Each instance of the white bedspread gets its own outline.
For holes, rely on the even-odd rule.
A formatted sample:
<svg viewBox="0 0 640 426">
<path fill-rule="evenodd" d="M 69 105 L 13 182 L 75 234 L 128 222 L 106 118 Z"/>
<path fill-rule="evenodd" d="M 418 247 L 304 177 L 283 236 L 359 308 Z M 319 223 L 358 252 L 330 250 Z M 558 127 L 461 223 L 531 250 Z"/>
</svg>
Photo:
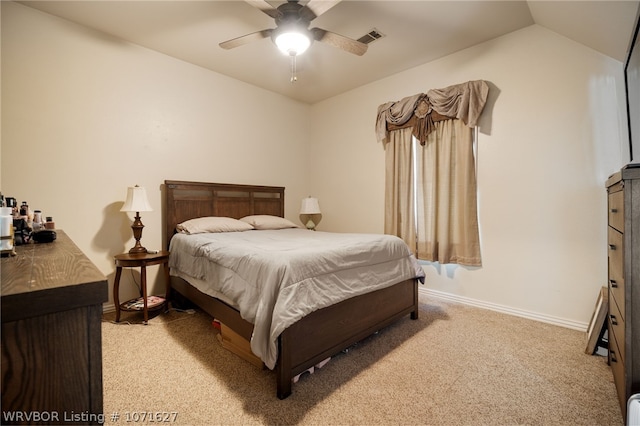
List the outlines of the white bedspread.
<svg viewBox="0 0 640 426">
<path fill-rule="evenodd" d="M 390 286 L 404 280 L 424 277 L 424 272 L 401 239 L 387 235 L 314 232 L 303 229 L 283 229 L 189 235 L 177 234 L 172 237 L 170 261 L 171 273 L 185 278 L 203 292 L 223 300 L 237 308 L 244 319 L 255 324 L 250 348 L 272 370 L 277 360 L 277 337 L 290 325 L 309 313 L 355 296 Z"/>
</svg>

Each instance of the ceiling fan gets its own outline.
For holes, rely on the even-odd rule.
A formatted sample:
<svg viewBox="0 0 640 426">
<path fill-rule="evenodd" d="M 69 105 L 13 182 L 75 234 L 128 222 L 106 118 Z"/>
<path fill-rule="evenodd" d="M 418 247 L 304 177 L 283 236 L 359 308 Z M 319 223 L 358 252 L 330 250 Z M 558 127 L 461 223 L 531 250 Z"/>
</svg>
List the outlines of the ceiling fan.
<svg viewBox="0 0 640 426">
<path fill-rule="evenodd" d="M 276 28 L 263 30 L 225 41 L 219 44 L 223 49 L 231 49 L 258 40 L 270 37 L 282 52 L 293 57 L 302 54 L 314 40 L 322 42 L 356 55 L 361 56 L 367 51 L 367 45 L 360 42 L 320 28 L 309 28 L 310 22 L 336 5 L 341 0 L 311 0 L 304 6 L 300 4 L 298 0 L 289 0 L 276 8 L 272 6 L 265 0 L 244 0 L 249 4 L 275 19 Z"/>
</svg>

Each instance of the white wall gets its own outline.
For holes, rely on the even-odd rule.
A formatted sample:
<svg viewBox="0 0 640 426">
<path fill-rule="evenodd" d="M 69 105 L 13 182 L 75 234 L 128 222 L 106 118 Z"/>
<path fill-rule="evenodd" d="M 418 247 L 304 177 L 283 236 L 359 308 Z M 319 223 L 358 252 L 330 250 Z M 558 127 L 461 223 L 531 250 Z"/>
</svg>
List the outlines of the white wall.
<svg viewBox="0 0 640 426">
<path fill-rule="evenodd" d="M 459 299 L 579 328 L 589 321 L 600 287 L 606 285 L 606 201 L 604 185 L 605 178 L 629 160 L 622 111 L 624 99 L 622 64 L 539 26 L 535 25 L 365 86 L 313 106 L 311 185 L 321 204 L 324 217 L 319 229 L 341 231 L 383 232 L 384 182 L 384 150 L 375 140 L 374 127 L 377 106 L 409 95 L 466 81 L 482 79 L 490 82 L 492 89 L 486 113 L 482 119 L 478 150 L 479 217 L 481 230 L 483 266 L 479 268 L 427 265 L 426 289 L 447 293 Z"/>
<path fill-rule="evenodd" d="M 161 184 L 166 179 L 286 186 L 286 217 L 298 221 L 299 200 L 308 193 L 305 168 L 306 148 L 303 142 L 308 135 L 309 106 L 141 47 L 124 42 L 15 3 L 2 2 L 2 153 L 1 188 L 4 195 L 28 201 L 32 209 L 41 209 L 44 215 L 53 217 L 57 227 L 64 230 L 113 283 L 113 256 L 133 246 L 131 229 L 132 215 L 120 212 L 128 186 L 138 184 L 146 187 L 154 212 L 142 213 L 144 228 L 142 243 L 148 248 L 161 249 Z M 123 275 L 122 297 L 135 294 L 130 273 Z M 149 268 L 150 282 L 156 280 L 157 268 Z M 157 282 L 157 291 L 163 291 L 163 282 Z M 287 117 L 287 126 L 282 125 L 282 116 Z"/>
<path fill-rule="evenodd" d="M 627 140 L 624 132 L 622 64 L 536 25 L 365 86 L 312 106 L 305 105 L 146 49 L 131 45 L 15 3 L 2 2 L 2 166 L 0 187 L 4 195 L 24 200 L 54 219 L 113 282 L 113 256 L 131 247 L 131 217 L 119 212 L 129 184 L 146 185 L 154 212 L 143 213 L 145 247 L 161 247 L 160 184 L 166 179 L 175 179 L 279 185 L 287 187 L 286 217 L 296 221 L 300 198 L 309 194 L 319 197 L 324 216 L 319 229 L 346 232 L 383 232 L 384 201 L 384 152 L 373 136 L 377 105 L 419 92 L 480 78 L 492 83 L 488 112 L 480 126 L 478 176 L 483 268 L 427 266 L 427 289 L 580 327 L 589 320 L 599 289 L 606 281 L 606 203 L 603 183 L 607 176 L 628 161 Z"/>
</svg>

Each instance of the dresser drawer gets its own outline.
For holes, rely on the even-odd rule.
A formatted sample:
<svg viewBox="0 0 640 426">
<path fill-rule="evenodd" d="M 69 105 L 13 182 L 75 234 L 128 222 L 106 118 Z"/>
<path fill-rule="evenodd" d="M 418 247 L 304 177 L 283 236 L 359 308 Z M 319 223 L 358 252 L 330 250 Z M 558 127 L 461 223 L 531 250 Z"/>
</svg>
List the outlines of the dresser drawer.
<svg viewBox="0 0 640 426">
<path fill-rule="evenodd" d="M 614 333 L 609 336 L 609 362 L 611 367 L 618 396 L 620 401 L 621 409 L 623 413 L 626 411 L 624 405 L 626 402 L 626 395 L 625 390 L 626 386 L 625 381 L 625 371 L 624 364 L 619 355 L 619 347 Z M 609 321 L 610 330 L 612 326 Z"/>
<path fill-rule="evenodd" d="M 618 191 L 609 194 L 608 199 L 608 221 L 609 225 L 621 232 L 624 232 L 624 191 Z"/>
<path fill-rule="evenodd" d="M 609 339 L 615 338 L 614 339 L 617 345 L 618 358 L 624 363 L 625 359 L 625 321 L 620 311 L 619 306 L 615 298 L 610 298 L 609 303 L 609 332 L 610 334 Z"/>
<path fill-rule="evenodd" d="M 608 229 L 608 258 L 609 280 L 609 286 L 615 299 L 617 300 L 623 318 L 625 318 L 624 305 L 624 289 L 625 285 L 624 281 L 623 264 L 623 234 L 610 227 Z"/>
</svg>

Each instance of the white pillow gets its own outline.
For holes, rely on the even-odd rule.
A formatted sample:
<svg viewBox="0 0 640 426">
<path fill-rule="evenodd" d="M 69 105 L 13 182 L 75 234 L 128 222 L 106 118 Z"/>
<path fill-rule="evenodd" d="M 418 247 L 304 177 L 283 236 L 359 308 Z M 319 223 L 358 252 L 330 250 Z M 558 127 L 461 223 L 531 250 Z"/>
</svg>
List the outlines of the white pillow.
<svg viewBox="0 0 640 426">
<path fill-rule="evenodd" d="M 252 216 L 247 216 L 240 219 L 242 221 L 252 225 L 254 229 L 259 230 L 274 230 L 288 228 L 297 228 L 298 226 L 292 222 L 284 218 L 278 216 L 266 215 L 250 215 Z"/>
<path fill-rule="evenodd" d="M 252 230 L 253 226 L 248 223 L 228 217 L 202 217 L 185 221 L 177 225 L 177 231 L 188 234 L 207 233 L 232 232 Z"/>
</svg>

